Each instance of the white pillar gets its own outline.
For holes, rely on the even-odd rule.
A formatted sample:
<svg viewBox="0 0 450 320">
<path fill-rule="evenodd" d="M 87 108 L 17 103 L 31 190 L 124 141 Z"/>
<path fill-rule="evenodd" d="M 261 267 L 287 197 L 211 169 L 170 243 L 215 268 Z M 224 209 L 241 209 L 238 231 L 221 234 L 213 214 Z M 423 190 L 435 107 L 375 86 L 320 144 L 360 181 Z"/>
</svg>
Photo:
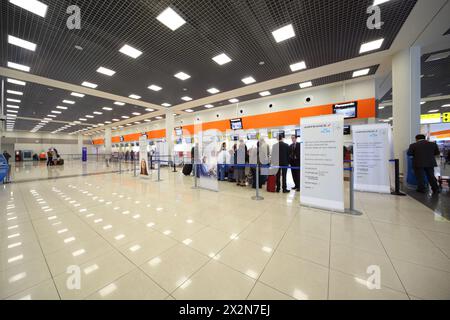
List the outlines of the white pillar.
<svg viewBox="0 0 450 320">
<path fill-rule="evenodd" d="M 421 48 L 415 46 L 397 53 L 393 57 L 392 63 L 393 85 L 393 136 L 395 157 L 400 159 L 400 172 L 405 173 L 404 166 L 405 151 L 411 143 L 415 141 L 415 136 L 420 133 L 421 95 Z"/>
<path fill-rule="evenodd" d="M 169 110 L 167 110 L 165 116 L 165 121 L 166 137 L 166 141 L 168 148 L 167 148 L 170 158 L 170 160 L 174 153 L 174 140 L 173 136 L 174 128 L 174 118 L 173 111 Z"/>
<path fill-rule="evenodd" d="M 106 155 L 110 156 L 112 153 L 112 139 L 111 128 L 107 127 L 109 128 L 105 128 L 104 138 L 105 154 Z"/>
<path fill-rule="evenodd" d="M 79 134 L 77 138 L 78 138 L 77 149 L 78 149 L 77 154 L 82 155 L 83 141 L 83 135 Z"/>
</svg>

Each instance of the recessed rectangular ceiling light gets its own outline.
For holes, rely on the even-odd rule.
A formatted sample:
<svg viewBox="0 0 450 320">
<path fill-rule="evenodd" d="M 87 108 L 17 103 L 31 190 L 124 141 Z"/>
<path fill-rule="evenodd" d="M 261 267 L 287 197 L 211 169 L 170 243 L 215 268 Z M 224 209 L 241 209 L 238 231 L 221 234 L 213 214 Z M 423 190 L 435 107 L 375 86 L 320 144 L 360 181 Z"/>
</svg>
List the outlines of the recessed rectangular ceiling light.
<svg viewBox="0 0 450 320">
<path fill-rule="evenodd" d="M 185 80 L 189 79 L 191 76 L 183 72 L 180 72 L 174 75 L 174 76 L 179 79 L 184 81 Z"/>
<path fill-rule="evenodd" d="M 162 106 L 167 107 L 171 107 L 171 104 L 167 103 L 163 103 Z"/>
<path fill-rule="evenodd" d="M 129 119 L 129 116 L 122 116 L 123 119 Z"/>
<path fill-rule="evenodd" d="M 67 108 L 69 107 L 61 106 L 57 106 L 56 109 L 65 110 L 69 109 Z"/>
<path fill-rule="evenodd" d="M 39 1 L 35 0 L 9 0 L 9 2 L 22 8 L 33 13 L 42 17 L 45 18 L 47 11 L 48 6 L 45 4 Z"/>
<path fill-rule="evenodd" d="M 45 121 L 52 121 L 54 119 L 48 118 L 44 118 Z"/>
<path fill-rule="evenodd" d="M 57 118 L 56 117 L 55 115 L 47 115 L 47 117 L 53 118 Z"/>
<path fill-rule="evenodd" d="M 76 97 L 80 97 L 81 98 L 85 96 L 84 94 L 76 93 L 77 92 L 72 92 L 71 95 Z"/>
<path fill-rule="evenodd" d="M 75 102 L 70 100 L 63 100 L 63 103 L 69 104 L 73 104 L 71 105 L 75 104 Z"/>
<path fill-rule="evenodd" d="M 84 117 L 92 119 L 93 118 L 95 117 L 91 115 L 87 115 Z"/>
<path fill-rule="evenodd" d="M 7 108 L 18 109 L 21 107 L 14 105 L 7 105 Z"/>
<path fill-rule="evenodd" d="M 115 105 L 124 106 L 125 104 L 126 103 L 120 102 L 114 102 Z"/>
<path fill-rule="evenodd" d="M 61 114 L 61 111 L 56 111 L 52 110 L 51 113 L 57 114 Z"/>
<path fill-rule="evenodd" d="M 207 90 L 210 94 L 215 94 L 220 92 L 221 91 L 216 88 L 211 88 Z"/>
<path fill-rule="evenodd" d="M 95 89 L 96 88 L 99 86 L 96 84 L 94 84 L 86 81 L 82 83 L 82 87 L 83 86 Z"/>
<path fill-rule="evenodd" d="M 11 68 L 19 70 L 26 72 L 30 72 L 30 67 L 23 65 L 11 62 L 7 62 L 7 66 L 10 68 Z"/>
<path fill-rule="evenodd" d="M 10 98 L 7 98 L 7 101 L 10 102 L 21 103 L 21 100 L 14 99 Z"/>
<path fill-rule="evenodd" d="M 162 90 L 162 88 L 156 85 L 151 85 L 147 88 L 154 91 L 158 91 Z"/>
<path fill-rule="evenodd" d="M 442 105 L 441 108 L 446 108 L 450 107 L 450 104 L 444 104 L 446 105 Z"/>
<path fill-rule="evenodd" d="M 290 65 L 290 68 L 292 72 L 293 72 L 301 70 L 306 69 L 306 63 L 303 61 Z"/>
<path fill-rule="evenodd" d="M 112 111 L 113 109 L 109 107 L 103 107 L 102 109 L 106 111 Z"/>
<path fill-rule="evenodd" d="M 87 119 L 83 118 L 79 118 L 80 121 L 87 121 Z"/>
<path fill-rule="evenodd" d="M 131 94 L 130 96 L 129 94 L 129 98 L 136 99 L 141 99 L 141 96 L 135 94 Z"/>
<path fill-rule="evenodd" d="M 241 80 L 243 83 L 247 85 L 253 83 L 257 81 L 252 77 L 250 76 L 251 77 L 247 77 Z"/>
<path fill-rule="evenodd" d="M 208 104 L 204 106 L 207 110 L 208 109 L 214 108 L 214 105 L 210 104 Z"/>
<path fill-rule="evenodd" d="M 230 99 L 229 102 L 233 103 L 237 103 L 240 101 L 238 99 L 234 98 L 232 99 Z"/>
<path fill-rule="evenodd" d="M 373 51 L 379 49 L 382 45 L 384 41 L 384 39 L 379 39 L 374 41 L 373 41 L 362 44 L 360 50 L 360 54 L 367 52 Z"/>
<path fill-rule="evenodd" d="M 191 113 L 195 111 L 191 109 L 187 109 L 183 111 L 186 111 L 184 112 Z"/>
<path fill-rule="evenodd" d="M 144 110 L 148 111 L 146 112 L 152 112 L 156 110 L 149 108 L 148 108 Z"/>
<path fill-rule="evenodd" d="M 124 54 L 129 56 L 135 59 L 139 57 L 142 53 L 142 52 L 128 45 L 124 45 L 119 51 Z"/>
<path fill-rule="evenodd" d="M 111 124 L 113 122 L 107 121 L 105 121 L 105 124 Z"/>
<path fill-rule="evenodd" d="M 295 37 L 295 32 L 293 27 L 292 24 L 290 24 L 286 26 L 278 29 L 272 32 L 273 37 L 274 37 L 276 42 L 279 43 L 288 39 Z"/>
<path fill-rule="evenodd" d="M 173 31 L 177 30 L 180 27 L 186 23 L 186 22 L 180 15 L 175 12 L 172 8 L 168 7 L 161 14 L 157 16 L 157 20 L 164 24 L 166 26 Z"/>
<path fill-rule="evenodd" d="M 163 117 L 161 116 L 156 116 L 158 117 L 154 117 L 159 120 L 163 119 Z"/>
<path fill-rule="evenodd" d="M 132 115 L 137 116 L 141 115 L 141 113 L 137 112 L 133 112 Z"/>
<path fill-rule="evenodd" d="M 300 88 L 304 89 L 305 88 L 312 87 L 313 85 L 311 81 L 302 83 L 299 84 Z"/>
<path fill-rule="evenodd" d="M 93 113 L 93 114 L 100 115 L 104 114 L 101 112 L 96 112 L 98 111 L 94 112 Z"/>
<path fill-rule="evenodd" d="M 223 53 L 219 55 L 218 55 L 213 58 L 212 58 L 217 64 L 222 65 L 223 65 L 232 61 L 232 59 L 224 53 Z"/>
<path fill-rule="evenodd" d="M 151 120 L 149 119 L 145 119 L 144 122 L 151 122 Z"/>
<path fill-rule="evenodd" d="M 7 110 L 7 112 L 14 113 L 18 113 L 18 111 L 16 110 Z"/>
<path fill-rule="evenodd" d="M 265 92 L 260 92 L 259 95 L 264 97 L 267 96 L 271 95 L 270 91 L 263 91 Z"/>
<path fill-rule="evenodd" d="M 383 3 L 390 1 L 391 0 L 374 0 L 373 6 L 377 6 Z"/>
<path fill-rule="evenodd" d="M 450 56 L 450 51 L 446 51 L 446 52 L 437 53 L 430 56 L 426 59 L 426 62 L 430 62 L 439 60 L 444 59 Z"/>
<path fill-rule="evenodd" d="M 180 98 L 185 101 L 189 101 L 194 100 L 192 98 L 188 96 L 183 96 L 185 97 Z"/>
<path fill-rule="evenodd" d="M 100 66 L 97 70 L 97 72 L 108 76 L 113 76 L 116 72 L 107 68 L 101 67 Z"/>
<path fill-rule="evenodd" d="M 25 86 L 26 84 L 26 82 L 13 79 L 8 78 L 7 81 L 9 83 L 15 84 L 18 85 Z"/>
<path fill-rule="evenodd" d="M 35 51 L 36 49 L 36 44 L 10 35 L 8 35 L 8 43 L 31 51 Z"/>
<path fill-rule="evenodd" d="M 362 76 L 367 75 L 369 74 L 370 70 L 369 68 L 365 69 L 364 69 L 353 72 L 353 78 Z"/>
<path fill-rule="evenodd" d="M 428 113 L 437 113 L 440 111 L 437 109 L 432 109 L 434 110 L 429 110 Z"/>
<path fill-rule="evenodd" d="M 121 120 L 118 119 L 112 119 L 112 121 L 117 122 Z"/>
<path fill-rule="evenodd" d="M 23 94 L 24 93 L 12 90 L 7 90 L 7 93 L 15 95 L 19 95 L 22 96 Z"/>
</svg>

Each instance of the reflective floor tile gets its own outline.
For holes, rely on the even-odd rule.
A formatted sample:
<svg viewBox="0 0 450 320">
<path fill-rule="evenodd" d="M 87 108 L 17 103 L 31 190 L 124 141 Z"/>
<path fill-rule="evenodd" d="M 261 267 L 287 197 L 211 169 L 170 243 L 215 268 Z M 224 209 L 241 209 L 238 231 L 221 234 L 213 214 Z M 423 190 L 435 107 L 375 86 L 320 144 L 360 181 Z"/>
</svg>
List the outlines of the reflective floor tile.
<svg viewBox="0 0 450 320">
<path fill-rule="evenodd" d="M 328 285 L 328 269 L 317 264 L 282 253 L 277 252 L 271 259 L 260 278 L 260 281 L 298 300 L 312 300 L 327 299 Z"/>
<path fill-rule="evenodd" d="M 178 300 L 241 300 L 246 298 L 250 292 L 255 282 L 254 280 L 216 261 L 212 260 L 207 265 L 203 267 L 181 285 L 172 295 L 174 297 Z"/>
<path fill-rule="evenodd" d="M 33 287 L 27 289 L 15 295 L 8 298 L 8 300 L 60 300 L 59 296 L 55 286 L 53 280 L 47 280 Z"/>
<path fill-rule="evenodd" d="M 289 232 L 283 239 L 280 244 L 278 248 L 281 252 L 287 253 L 322 265 L 328 268 L 329 264 L 329 252 L 330 242 L 326 240 L 321 239 L 312 237 L 308 235 L 295 235 Z"/>
<path fill-rule="evenodd" d="M 188 279 L 207 262 L 209 258 L 193 249 L 183 244 L 180 244 L 151 259 L 140 266 L 140 268 L 150 276 L 157 283 L 168 292 L 172 292 L 181 285 Z"/>
<path fill-rule="evenodd" d="M 139 269 L 134 270 L 99 290 L 94 294 L 89 296 L 87 299 L 92 300 L 101 300 L 99 299 L 108 300 L 163 300 L 169 295 Z"/>
<path fill-rule="evenodd" d="M 258 301 L 263 300 L 294 300 L 294 298 L 284 294 L 260 282 L 257 282 L 255 286 L 251 292 L 247 300 L 254 300 Z"/>
</svg>

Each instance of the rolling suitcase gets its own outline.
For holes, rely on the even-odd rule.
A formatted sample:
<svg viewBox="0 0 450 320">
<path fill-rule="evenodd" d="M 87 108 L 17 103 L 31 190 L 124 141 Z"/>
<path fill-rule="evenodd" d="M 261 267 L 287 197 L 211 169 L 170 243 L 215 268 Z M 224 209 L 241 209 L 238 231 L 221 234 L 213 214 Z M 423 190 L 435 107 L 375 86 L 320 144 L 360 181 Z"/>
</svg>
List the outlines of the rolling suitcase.
<svg viewBox="0 0 450 320">
<path fill-rule="evenodd" d="M 193 167 L 193 165 L 191 164 L 185 164 L 183 168 L 183 173 L 185 176 L 189 176 L 191 174 Z"/>
<path fill-rule="evenodd" d="M 275 193 L 276 191 L 276 176 L 272 175 L 271 175 L 269 177 L 268 175 L 267 186 L 267 192 L 270 192 Z"/>
</svg>

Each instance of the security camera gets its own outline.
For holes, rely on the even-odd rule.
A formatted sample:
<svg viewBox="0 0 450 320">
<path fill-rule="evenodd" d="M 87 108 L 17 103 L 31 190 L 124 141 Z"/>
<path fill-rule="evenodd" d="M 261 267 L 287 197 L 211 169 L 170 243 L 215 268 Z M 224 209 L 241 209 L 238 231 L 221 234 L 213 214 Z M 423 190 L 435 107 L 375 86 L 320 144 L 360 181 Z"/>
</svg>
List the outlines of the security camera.
<svg viewBox="0 0 450 320">
<path fill-rule="evenodd" d="M 307 96 L 305 99 L 305 103 L 309 104 L 310 103 L 312 102 L 313 98 L 312 96 Z"/>
<path fill-rule="evenodd" d="M 271 104 L 270 103 L 269 108 L 272 108 L 273 106 L 273 104 Z"/>
</svg>

